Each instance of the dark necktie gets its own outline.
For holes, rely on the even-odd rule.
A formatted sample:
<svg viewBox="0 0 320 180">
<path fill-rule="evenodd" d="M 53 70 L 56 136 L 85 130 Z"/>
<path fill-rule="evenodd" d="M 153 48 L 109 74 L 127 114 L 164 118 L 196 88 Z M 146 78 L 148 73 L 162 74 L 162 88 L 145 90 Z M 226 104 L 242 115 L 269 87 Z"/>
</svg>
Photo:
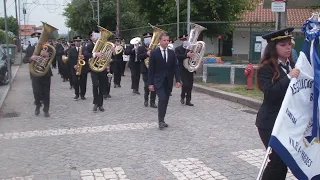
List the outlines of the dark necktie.
<svg viewBox="0 0 320 180">
<path fill-rule="evenodd" d="M 164 54 L 163 59 L 164 57 L 165 63 L 167 61 L 166 58 L 166 50 L 163 50 Z"/>
<path fill-rule="evenodd" d="M 287 62 L 286 65 L 282 65 L 284 64 L 280 63 L 280 66 L 285 69 L 287 74 L 290 72 L 289 66 L 289 62 Z"/>
</svg>

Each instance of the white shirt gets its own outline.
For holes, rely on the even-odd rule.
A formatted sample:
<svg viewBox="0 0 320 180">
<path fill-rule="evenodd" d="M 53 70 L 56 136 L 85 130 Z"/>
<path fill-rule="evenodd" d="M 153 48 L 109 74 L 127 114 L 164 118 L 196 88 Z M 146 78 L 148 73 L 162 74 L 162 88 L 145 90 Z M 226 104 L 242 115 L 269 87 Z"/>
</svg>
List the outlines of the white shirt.
<svg viewBox="0 0 320 180">
<path fill-rule="evenodd" d="M 281 60 L 278 59 L 278 63 L 284 65 L 285 67 L 287 63 L 289 63 L 289 71 L 293 70 L 292 69 L 290 65 L 290 63 L 289 59 L 287 59 L 286 64 L 283 64 Z M 287 73 L 285 68 L 284 69 L 281 65 L 281 69 L 286 73 Z M 293 78 L 288 74 L 287 75 L 289 79 L 291 79 Z"/>
<path fill-rule="evenodd" d="M 162 47 L 160 46 L 161 53 L 163 58 L 164 58 L 164 50 L 165 50 L 165 54 L 166 52 L 165 56 L 166 54 L 166 63 L 168 59 L 168 49 L 164 49 Z"/>
</svg>

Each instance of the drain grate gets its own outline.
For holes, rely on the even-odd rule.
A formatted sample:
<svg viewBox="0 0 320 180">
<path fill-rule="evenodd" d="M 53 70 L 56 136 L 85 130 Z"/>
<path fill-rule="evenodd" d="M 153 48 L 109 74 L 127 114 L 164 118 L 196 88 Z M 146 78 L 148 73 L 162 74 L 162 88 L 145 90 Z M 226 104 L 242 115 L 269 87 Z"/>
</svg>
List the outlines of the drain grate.
<svg viewBox="0 0 320 180">
<path fill-rule="evenodd" d="M 251 114 L 257 114 L 257 112 L 252 110 L 244 109 L 246 110 L 241 110 L 241 111 Z"/>
<path fill-rule="evenodd" d="M 16 112 L 10 112 L 8 113 L 4 113 L 0 116 L 3 118 L 8 118 L 19 117 L 20 115 L 20 113 Z"/>
</svg>

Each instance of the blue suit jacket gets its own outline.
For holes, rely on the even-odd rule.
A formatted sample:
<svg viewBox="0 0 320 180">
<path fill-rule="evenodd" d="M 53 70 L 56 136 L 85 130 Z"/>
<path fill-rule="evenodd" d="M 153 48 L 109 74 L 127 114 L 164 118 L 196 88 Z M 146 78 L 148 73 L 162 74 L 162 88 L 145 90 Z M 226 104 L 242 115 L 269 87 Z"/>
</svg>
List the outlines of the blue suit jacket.
<svg viewBox="0 0 320 180">
<path fill-rule="evenodd" d="M 149 85 L 154 85 L 156 89 L 162 88 L 163 86 L 164 79 L 167 78 L 169 87 L 170 88 L 172 89 L 173 83 L 173 76 L 175 76 L 176 82 L 180 82 L 180 75 L 176 57 L 174 51 L 167 48 L 168 53 L 167 62 L 163 59 L 162 54 L 160 48 L 158 48 L 150 52 L 149 62 L 148 77 Z"/>
</svg>

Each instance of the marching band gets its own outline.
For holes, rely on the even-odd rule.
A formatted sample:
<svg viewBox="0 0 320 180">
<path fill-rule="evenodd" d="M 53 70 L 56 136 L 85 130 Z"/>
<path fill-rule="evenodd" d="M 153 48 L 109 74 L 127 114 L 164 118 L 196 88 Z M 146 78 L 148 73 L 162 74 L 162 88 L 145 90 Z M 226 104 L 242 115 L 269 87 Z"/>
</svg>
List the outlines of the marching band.
<svg viewBox="0 0 320 180">
<path fill-rule="evenodd" d="M 194 72 L 189 70 L 185 65 L 185 58 L 193 58 L 195 54 L 192 51 L 194 44 L 190 43 L 188 47 L 183 45 L 187 40 L 188 35 L 184 35 L 179 38 L 182 44 L 174 49 L 172 40 L 168 40 L 160 41 L 159 37 L 165 37 L 169 38 L 162 29 L 152 26 L 154 32 L 147 32 L 130 40 L 130 44 L 125 44 L 125 40 L 116 36 L 112 42 L 107 39 L 115 34 L 102 27 L 98 26 L 99 30 L 89 31 L 89 40 L 85 40 L 80 36 L 73 37 L 73 41 L 65 42 L 64 38 L 60 38 L 56 44 L 49 45 L 47 41 L 51 32 L 55 28 L 50 25 L 43 23 L 50 28 L 37 42 L 32 44 L 34 51 L 32 57 L 29 52 L 30 64 L 30 73 L 36 106 L 35 115 L 39 115 L 42 104 L 43 102 L 45 117 L 49 117 L 50 84 L 52 74 L 51 69 L 55 60 L 58 66 L 58 73 L 61 77 L 63 82 L 69 81 L 70 85 L 70 89 L 74 89 L 74 100 L 80 99 L 85 100 L 88 73 L 90 75 L 92 83 L 93 99 L 93 111 L 105 111 L 103 104 L 104 99 L 111 98 L 110 91 L 111 84 L 113 79 L 114 88 L 121 88 L 121 78 L 124 74 L 126 63 L 123 58 L 127 56 L 128 62 L 128 66 L 131 72 L 131 87 L 133 94 L 140 95 L 139 88 L 141 75 L 144 83 L 143 88 L 144 90 L 143 103 L 145 107 L 158 108 L 159 113 L 165 111 L 163 106 L 168 103 L 164 103 L 159 99 L 160 106 L 155 102 L 157 93 L 161 88 L 156 85 L 154 89 L 150 89 L 150 85 L 151 79 L 149 65 L 149 59 L 151 52 L 164 47 L 175 54 L 176 61 L 173 61 L 180 70 L 175 70 L 176 75 L 180 84 L 180 75 L 182 84 L 181 99 L 181 103 L 190 106 L 194 106 L 191 102 L 191 92 L 193 84 L 193 76 Z M 172 87 L 170 87 L 172 78 L 170 77 L 169 87 L 167 92 L 171 95 Z M 197 60 L 200 65 L 202 57 Z M 163 126 L 159 121 L 159 128 Z M 172 73 L 174 72 L 165 72 L 165 74 Z M 38 72 L 39 76 L 34 72 Z M 38 38 L 41 35 L 37 34 Z M 183 101 L 186 97 L 186 102 Z"/>
</svg>

